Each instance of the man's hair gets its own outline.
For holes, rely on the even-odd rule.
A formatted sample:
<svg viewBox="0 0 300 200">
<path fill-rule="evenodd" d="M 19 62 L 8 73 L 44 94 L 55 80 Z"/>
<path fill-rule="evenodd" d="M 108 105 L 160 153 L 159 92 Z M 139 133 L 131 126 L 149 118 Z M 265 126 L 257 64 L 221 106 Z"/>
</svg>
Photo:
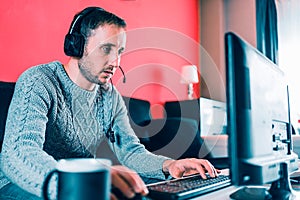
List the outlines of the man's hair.
<svg viewBox="0 0 300 200">
<path fill-rule="evenodd" d="M 116 15 L 101 8 L 97 7 L 88 7 L 83 10 L 74 16 L 74 18 L 72 24 L 73 24 L 76 19 L 76 18 L 83 13 L 88 12 L 82 16 L 82 20 L 77 30 L 80 33 L 86 38 L 90 36 L 91 35 L 91 31 L 96 29 L 100 26 L 107 24 L 111 25 L 112 24 L 122 28 L 126 28 L 126 22 L 121 18 Z M 91 10 L 92 11 L 87 11 L 87 10 Z"/>
</svg>

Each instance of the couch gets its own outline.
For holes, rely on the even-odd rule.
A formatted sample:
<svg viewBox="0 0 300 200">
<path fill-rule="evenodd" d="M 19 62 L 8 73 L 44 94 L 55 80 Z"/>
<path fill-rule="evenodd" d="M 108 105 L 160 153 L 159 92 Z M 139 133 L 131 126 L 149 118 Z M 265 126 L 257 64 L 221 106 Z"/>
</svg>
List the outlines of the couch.
<svg viewBox="0 0 300 200">
<path fill-rule="evenodd" d="M 190 157 L 199 158 L 208 158 L 209 154 L 207 150 L 204 145 L 199 133 L 199 123 L 196 119 L 188 118 L 180 116 L 169 117 L 169 116 L 163 118 L 157 119 L 152 119 L 150 111 L 150 106 L 151 106 L 149 101 L 140 99 L 123 96 L 124 101 L 128 111 L 130 122 L 136 134 L 140 139 L 141 143 L 145 145 L 146 149 L 157 154 L 168 156 L 175 159 L 186 158 Z"/>
<path fill-rule="evenodd" d="M 15 83 L 13 82 L 8 82 L 0 81 L 0 152 L 1 152 L 3 140 L 5 127 L 7 115 L 8 110 L 13 94 L 15 86 Z"/>
</svg>

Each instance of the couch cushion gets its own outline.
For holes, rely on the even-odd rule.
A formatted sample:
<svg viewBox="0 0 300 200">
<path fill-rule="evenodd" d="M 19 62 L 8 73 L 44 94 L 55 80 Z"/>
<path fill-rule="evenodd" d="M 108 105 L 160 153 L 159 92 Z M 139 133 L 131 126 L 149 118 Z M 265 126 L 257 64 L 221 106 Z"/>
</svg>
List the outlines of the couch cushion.
<svg viewBox="0 0 300 200">
<path fill-rule="evenodd" d="M 146 125 L 145 122 L 149 123 L 151 119 L 150 108 L 150 102 L 146 100 L 139 99 L 123 96 L 123 98 L 125 102 L 126 108 L 127 106 L 129 116 L 132 124 L 145 125 Z"/>
<path fill-rule="evenodd" d="M 13 82 L 4 82 L 0 81 L 0 151 L 1 151 L 4 134 L 5 126 L 7 115 L 8 110 L 11 100 L 14 91 L 15 83 Z"/>
</svg>

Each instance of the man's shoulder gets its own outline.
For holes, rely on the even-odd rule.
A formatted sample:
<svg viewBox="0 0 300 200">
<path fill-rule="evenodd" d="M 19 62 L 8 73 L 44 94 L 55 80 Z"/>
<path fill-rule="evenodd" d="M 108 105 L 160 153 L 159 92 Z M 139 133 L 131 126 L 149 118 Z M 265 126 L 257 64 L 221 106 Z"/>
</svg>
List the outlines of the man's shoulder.
<svg viewBox="0 0 300 200">
<path fill-rule="evenodd" d="M 59 67 L 63 67 L 62 66 L 59 62 L 52 62 L 50 63 L 42 64 L 30 67 L 21 74 L 17 81 L 16 87 L 23 87 L 21 88 L 27 87 L 28 89 L 33 88 L 41 89 L 42 88 L 49 88 L 46 90 L 50 90 L 50 88 L 55 88 L 55 85 L 58 85 L 58 77 L 57 73 Z"/>
<path fill-rule="evenodd" d="M 55 78 L 58 70 L 58 68 L 62 66 L 59 61 L 55 61 L 49 63 L 37 65 L 31 67 L 27 69 L 22 73 L 18 79 L 18 82 L 33 82 L 41 80 L 42 81 L 47 79 L 51 79 Z"/>
<path fill-rule="evenodd" d="M 42 76 L 52 76 L 51 74 L 55 73 L 57 70 L 61 65 L 61 63 L 57 61 L 52 62 L 43 64 L 36 65 L 29 68 L 22 73 L 21 76 L 27 76 L 31 77 Z"/>
</svg>

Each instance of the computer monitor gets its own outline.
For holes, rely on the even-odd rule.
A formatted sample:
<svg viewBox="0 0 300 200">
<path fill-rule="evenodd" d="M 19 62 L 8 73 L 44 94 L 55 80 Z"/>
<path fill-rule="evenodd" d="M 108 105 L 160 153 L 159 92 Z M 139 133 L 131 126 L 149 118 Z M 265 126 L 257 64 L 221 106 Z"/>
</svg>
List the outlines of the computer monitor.
<svg viewBox="0 0 300 200">
<path fill-rule="evenodd" d="M 229 136 L 228 147 L 230 166 L 230 172 L 232 184 L 238 186 L 245 186 L 231 195 L 231 198 L 236 199 L 267 199 L 271 196 L 275 199 L 282 199 L 293 194 L 289 180 L 289 173 L 298 169 L 297 158 L 298 156 L 292 152 L 291 137 L 291 127 L 289 111 L 289 103 L 288 86 L 283 72 L 272 62 L 255 48 L 235 34 L 230 32 L 225 34 L 226 70 L 226 90 L 227 112 L 227 132 Z M 270 187 L 262 187 L 270 184 Z M 257 187 L 251 187 L 246 185 L 252 185 Z"/>
</svg>

